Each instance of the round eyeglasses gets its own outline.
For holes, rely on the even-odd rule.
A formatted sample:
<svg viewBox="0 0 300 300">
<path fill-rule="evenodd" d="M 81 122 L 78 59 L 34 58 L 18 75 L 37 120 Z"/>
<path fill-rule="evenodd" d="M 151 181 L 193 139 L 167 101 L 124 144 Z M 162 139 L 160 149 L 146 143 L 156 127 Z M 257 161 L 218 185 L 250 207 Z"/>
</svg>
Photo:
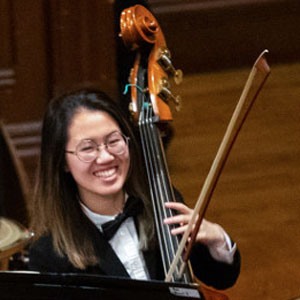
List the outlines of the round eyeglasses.
<svg viewBox="0 0 300 300">
<path fill-rule="evenodd" d="M 84 162 L 91 162 L 97 158 L 101 150 L 100 147 L 104 146 L 105 150 L 109 152 L 110 154 L 115 155 L 121 155 L 125 152 L 130 138 L 117 131 L 113 132 L 107 136 L 104 143 L 98 144 L 94 141 L 90 139 L 85 139 L 80 142 L 76 147 L 75 151 L 71 151 L 67 150 L 64 152 L 75 155 L 79 158 L 78 159 Z"/>
</svg>

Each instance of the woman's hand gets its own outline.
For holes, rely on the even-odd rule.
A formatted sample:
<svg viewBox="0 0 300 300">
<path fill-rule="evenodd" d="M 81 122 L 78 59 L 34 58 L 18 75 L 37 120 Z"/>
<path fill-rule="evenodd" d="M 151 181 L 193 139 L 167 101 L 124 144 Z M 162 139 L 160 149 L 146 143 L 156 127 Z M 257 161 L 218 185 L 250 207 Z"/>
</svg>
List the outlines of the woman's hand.
<svg viewBox="0 0 300 300">
<path fill-rule="evenodd" d="M 199 230 L 196 236 L 196 242 L 204 244 L 210 247 L 223 247 L 226 243 L 223 229 L 220 225 L 213 223 L 203 219 Z M 193 210 L 186 206 L 185 204 L 177 202 L 167 202 L 165 205 L 167 208 L 174 209 L 178 214 L 172 217 L 166 218 L 163 223 L 170 225 L 171 224 L 176 224 L 179 226 L 171 230 L 171 232 L 174 235 L 182 234 L 187 230 L 188 224 L 191 218 L 192 218 Z"/>
</svg>

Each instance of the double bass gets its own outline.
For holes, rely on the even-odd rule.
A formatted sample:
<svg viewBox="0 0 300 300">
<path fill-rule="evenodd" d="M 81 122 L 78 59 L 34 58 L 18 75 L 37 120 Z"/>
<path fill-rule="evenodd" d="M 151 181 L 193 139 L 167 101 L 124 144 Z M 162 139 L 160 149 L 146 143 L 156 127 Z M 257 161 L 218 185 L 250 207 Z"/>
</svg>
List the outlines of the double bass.
<svg viewBox="0 0 300 300">
<path fill-rule="evenodd" d="M 269 73 L 269 69 L 264 58 L 265 50 L 255 64 L 247 82 L 236 110 L 232 118 L 211 169 L 195 207 L 192 219 L 184 236 L 180 238 L 171 234 L 172 226 L 165 226 L 163 219 L 174 215 L 173 211 L 165 207 L 166 202 L 175 201 L 175 196 L 167 165 L 162 138 L 168 125 L 172 120 L 172 114 L 169 103 L 174 103 L 176 110 L 180 110 L 181 100 L 180 96 L 175 96 L 171 91 L 171 79 L 178 85 L 182 80 L 182 71 L 175 69 L 171 61 L 171 55 L 160 27 L 154 15 L 140 4 L 123 10 L 120 20 L 121 36 L 125 45 L 130 49 L 136 52 L 136 58 L 129 77 L 129 85 L 131 89 L 131 100 L 129 108 L 134 121 L 138 126 L 152 204 L 153 205 L 156 228 L 164 270 L 167 282 L 182 282 L 187 284 L 200 284 L 193 276 L 189 261 L 189 255 L 202 221 L 217 181 L 233 143 L 253 103 L 264 83 Z M 204 300 L 224 300 L 229 299 L 226 295 L 218 291 L 199 285 L 199 290 Z M 254 94 L 249 92 L 257 71 L 263 75 Z"/>
</svg>

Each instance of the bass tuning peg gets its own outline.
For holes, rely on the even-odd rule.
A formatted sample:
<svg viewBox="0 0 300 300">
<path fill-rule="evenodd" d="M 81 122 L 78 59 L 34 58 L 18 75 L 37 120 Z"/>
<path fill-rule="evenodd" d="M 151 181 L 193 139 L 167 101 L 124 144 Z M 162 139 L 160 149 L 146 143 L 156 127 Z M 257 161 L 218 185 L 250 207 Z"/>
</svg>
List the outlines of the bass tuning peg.
<svg viewBox="0 0 300 300">
<path fill-rule="evenodd" d="M 173 65 L 171 61 L 171 55 L 169 50 L 165 48 L 166 49 L 161 49 L 158 58 L 158 62 L 165 72 L 166 72 L 175 79 L 174 80 L 174 81 L 177 85 L 181 83 L 183 79 L 183 72 L 179 69 L 176 70 Z"/>
<path fill-rule="evenodd" d="M 166 78 L 162 78 L 160 84 L 160 90 L 158 96 L 166 102 L 170 100 L 171 100 L 174 102 L 176 111 L 180 111 L 181 107 L 181 96 L 179 95 L 176 96 L 172 94 L 172 93 L 170 90 L 170 86 L 168 81 Z"/>
</svg>

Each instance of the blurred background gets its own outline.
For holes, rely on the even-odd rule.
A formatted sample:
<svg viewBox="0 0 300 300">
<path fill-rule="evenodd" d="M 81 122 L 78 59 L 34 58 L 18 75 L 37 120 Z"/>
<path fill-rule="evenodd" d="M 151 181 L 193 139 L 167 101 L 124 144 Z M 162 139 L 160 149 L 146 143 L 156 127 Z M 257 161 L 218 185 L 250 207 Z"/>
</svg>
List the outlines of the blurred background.
<svg viewBox="0 0 300 300">
<path fill-rule="evenodd" d="M 5 217 L 21 226 L 21 235 L 28 225 L 27 212 L 31 197 L 39 151 L 41 120 L 47 103 L 53 96 L 83 86 L 99 87 L 120 103 L 126 114 L 129 100 L 122 95 L 136 53 L 126 49 L 119 35 L 119 19 L 122 9 L 137 4 L 143 4 L 154 14 L 162 29 L 175 67 L 184 70 L 184 82 L 174 88 L 173 93 L 183 98 L 182 111 L 173 113 L 172 132 L 167 150 L 167 158 L 173 183 L 182 193 L 190 206 L 194 205 L 253 64 L 259 54 L 265 49 L 269 50 L 267 57 L 271 70 L 271 74 L 256 102 L 234 146 L 220 179 L 207 212 L 207 218 L 222 225 L 239 245 L 242 256 L 242 271 L 237 284 L 227 292 L 231 300 L 240 299 L 288 300 L 300 296 L 300 247 L 299 226 L 300 198 L 299 194 L 300 130 L 299 120 L 300 110 L 300 2 L 296 0 L 150 0 L 146 1 L 100 0 L 0 0 L 0 119 L 1 123 L 0 150 L 0 216 Z M 19 252 L 22 246 L 12 249 L 6 243 L 1 250 L 1 241 L 5 240 L 5 230 L 0 231 L 0 269 L 10 268 L 11 255 Z"/>
</svg>

